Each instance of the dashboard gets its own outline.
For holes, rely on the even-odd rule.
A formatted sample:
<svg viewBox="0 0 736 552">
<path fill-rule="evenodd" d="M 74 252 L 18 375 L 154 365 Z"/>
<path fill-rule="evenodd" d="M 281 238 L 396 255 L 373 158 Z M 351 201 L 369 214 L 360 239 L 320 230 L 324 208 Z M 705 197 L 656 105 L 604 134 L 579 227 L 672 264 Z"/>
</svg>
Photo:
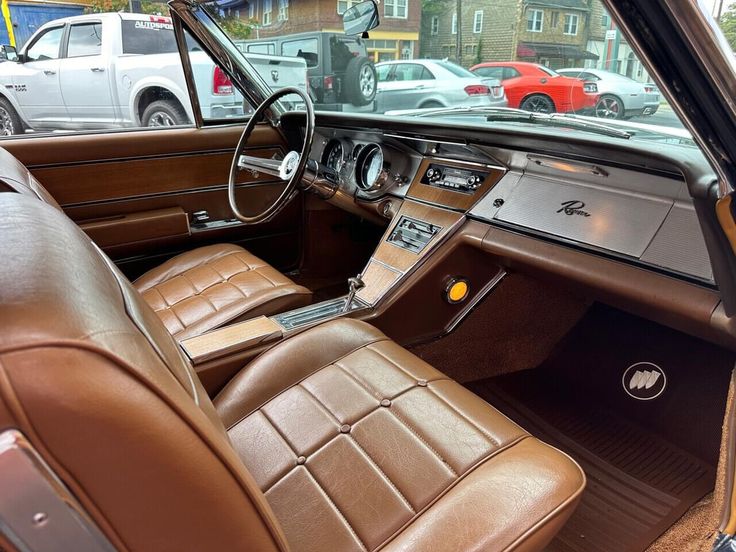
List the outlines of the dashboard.
<svg viewBox="0 0 736 552">
<path fill-rule="evenodd" d="M 645 172 L 624 167 L 522 151 L 405 135 L 399 133 L 318 127 L 312 156 L 339 174 L 340 196 L 351 200 L 341 205 L 359 213 L 371 212 L 387 222 L 397 214 L 402 201 L 407 199 L 463 213 L 467 218 L 537 238 L 632 264 L 709 287 L 715 286 L 706 246 L 683 176 L 662 171 Z M 397 228 L 407 221 L 393 221 Z M 411 234 L 413 243 L 422 237 Z"/>
</svg>

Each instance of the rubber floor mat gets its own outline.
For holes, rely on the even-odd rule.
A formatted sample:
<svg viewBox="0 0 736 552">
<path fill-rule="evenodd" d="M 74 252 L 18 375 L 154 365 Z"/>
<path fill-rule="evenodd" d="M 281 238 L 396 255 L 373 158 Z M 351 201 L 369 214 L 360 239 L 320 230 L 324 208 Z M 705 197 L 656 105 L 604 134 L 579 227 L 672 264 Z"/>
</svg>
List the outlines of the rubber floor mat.
<svg viewBox="0 0 736 552">
<path fill-rule="evenodd" d="M 594 309 L 590 315 L 586 315 L 564 343 L 541 367 L 466 384 L 471 389 L 534 435 L 571 455 L 586 472 L 588 483 L 579 507 L 547 550 L 551 552 L 642 552 L 691 507 L 714 488 L 718 441 L 708 434 L 720 432 L 733 356 L 714 346 L 617 311 Z M 622 384 L 622 372 L 635 360 L 651 360 L 667 369 L 668 388 L 660 399 L 642 402 L 626 396 Z M 708 364 L 688 364 L 704 354 Z"/>
</svg>

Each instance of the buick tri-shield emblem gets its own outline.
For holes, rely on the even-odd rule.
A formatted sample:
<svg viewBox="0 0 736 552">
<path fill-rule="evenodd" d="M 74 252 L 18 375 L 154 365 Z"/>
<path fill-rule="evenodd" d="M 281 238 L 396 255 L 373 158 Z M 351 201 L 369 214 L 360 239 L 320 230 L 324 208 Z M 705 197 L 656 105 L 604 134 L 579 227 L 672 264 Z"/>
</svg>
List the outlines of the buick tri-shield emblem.
<svg viewBox="0 0 736 552">
<path fill-rule="evenodd" d="M 654 399 L 660 396 L 663 392 L 666 386 L 666 376 L 663 370 L 656 364 L 649 362 L 640 362 L 630 366 L 624 373 L 622 378 L 622 382 L 624 389 L 628 395 L 635 399 L 645 401 Z"/>
</svg>

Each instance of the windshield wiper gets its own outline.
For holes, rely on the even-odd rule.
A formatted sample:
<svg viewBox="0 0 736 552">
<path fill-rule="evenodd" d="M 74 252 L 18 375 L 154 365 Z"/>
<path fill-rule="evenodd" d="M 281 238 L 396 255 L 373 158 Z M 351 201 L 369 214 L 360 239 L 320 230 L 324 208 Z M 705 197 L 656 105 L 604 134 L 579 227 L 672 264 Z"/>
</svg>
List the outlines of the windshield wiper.
<svg viewBox="0 0 736 552">
<path fill-rule="evenodd" d="M 398 115 L 419 117 L 450 114 L 494 114 L 498 113 L 519 114 L 528 114 L 529 112 L 519 109 L 504 107 L 478 106 L 457 106 L 453 107 L 423 108 L 419 109 L 399 110 L 393 110 L 386 113 L 388 115 Z"/>
<path fill-rule="evenodd" d="M 634 133 L 606 125 L 601 123 L 584 120 L 570 115 L 555 113 L 549 114 L 534 112 L 529 112 L 518 110 L 520 112 L 510 113 L 490 113 L 486 115 L 486 120 L 490 122 L 524 122 L 541 124 L 551 126 L 570 128 L 592 132 L 608 136 L 628 139 L 632 137 Z"/>
<path fill-rule="evenodd" d="M 387 114 L 420 117 L 444 115 L 458 115 L 469 114 L 484 115 L 487 122 L 518 122 L 570 128 L 592 132 L 608 136 L 628 139 L 632 137 L 633 133 L 600 123 L 586 120 L 570 115 L 556 113 L 550 114 L 531 112 L 519 109 L 503 107 L 477 106 L 469 107 L 463 106 L 428 109 L 420 109 L 391 112 Z"/>
</svg>

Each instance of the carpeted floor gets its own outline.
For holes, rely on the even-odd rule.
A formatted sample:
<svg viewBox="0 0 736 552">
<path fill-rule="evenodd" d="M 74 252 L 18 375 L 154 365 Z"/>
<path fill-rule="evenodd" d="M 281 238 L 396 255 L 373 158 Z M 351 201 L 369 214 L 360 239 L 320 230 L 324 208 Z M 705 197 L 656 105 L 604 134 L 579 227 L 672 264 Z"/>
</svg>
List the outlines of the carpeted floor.
<svg viewBox="0 0 736 552">
<path fill-rule="evenodd" d="M 471 313 L 453 333 L 428 343 L 410 347 L 411 351 L 452 378 L 462 383 L 535 367 L 547 358 L 555 345 L 583 316 L 590 303 L 568 292 L 550 287 L 522 274 L 509 274 Z"/>
<path fill-rule="evenodd" d="M 732 353 L 664 327 L 603 306 L 594 305 L 540 367 L 469 383 L 468 387 L 537 436 L 569 453 L 581 464 L 588 477 L 588 486 L 577 512 L 548 549 L 552 552 L 635 552 L 644 550 L 694 505 L 714 489 L 724 412 L 734 358 Z M 621 377 L 628 366 L 641 360 L 658 364 L 666 374 L 667 384 L 660 398 L 639 402 L 625 393 Z"/>
</svg>

